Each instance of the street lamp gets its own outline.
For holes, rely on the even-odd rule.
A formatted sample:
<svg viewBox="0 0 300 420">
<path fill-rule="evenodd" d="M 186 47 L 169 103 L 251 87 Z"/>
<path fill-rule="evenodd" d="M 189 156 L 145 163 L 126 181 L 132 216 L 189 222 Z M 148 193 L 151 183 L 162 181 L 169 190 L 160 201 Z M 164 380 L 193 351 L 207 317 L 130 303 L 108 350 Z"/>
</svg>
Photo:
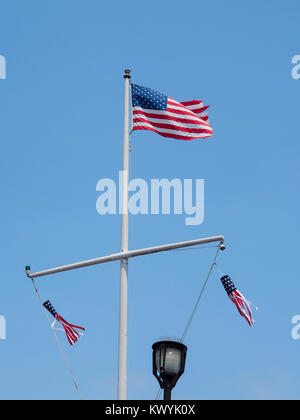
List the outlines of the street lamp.
<svg viewBox="0 0 300 420">
<path fill-rule="evenodd" d="M 161 388 L 164 389 L 164 400 L 171 400 L 171 390 L 176 384 L 179 378 L 184 372 L 186 357 L 187 347 L 183 344 L 179 342 L 173 341 L 161 341 L 155 343 L 152 345 L 153 353 L 153 374 L 157 379 L 159 383 Z"/>
</svg>

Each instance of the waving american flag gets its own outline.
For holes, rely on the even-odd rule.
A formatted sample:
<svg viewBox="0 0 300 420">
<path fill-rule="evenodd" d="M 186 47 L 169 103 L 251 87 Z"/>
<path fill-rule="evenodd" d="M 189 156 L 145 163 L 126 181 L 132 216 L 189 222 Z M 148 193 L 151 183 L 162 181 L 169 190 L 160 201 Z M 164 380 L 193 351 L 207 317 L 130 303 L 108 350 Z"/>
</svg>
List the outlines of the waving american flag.
<svg viewBox="0 0 300 420">
<path fill-rule="evenodd" d="M 234 303 L 238 310 L 241 316 L 245 318 L 249 325 L 252 326 L 254 322 L 251 308 L 252 304 L 239 292 L 229 276 L 225 275 L 221 277 L 221 281 L 223 285 L 226 292 L 233 303 Z"/>
<path fill-rule="evenodd" d="M 85 328 L 68 323 L 67 321 L 58 314 L 53 306 L 49 300 L 48 300 L 43 303 L 43 306 L 48 310 L 55 319 L 54 323 L 52 325 L 52 329 L 54 329 L 54 325 L 56 321 L 60 323 L 62 326 L 66 334 L 68 340 L 70 344 L 71 345 L 75 344 L 82 333 L 78 333 L 77 329 L 84 331 L 85 331 Z"/>
<path fill-rule="evenodd" d="M 202 101 L 194 100 L 180 103 L 165 95 L 148 88 L 133 84 L 131 84 L 132 92 L 133 130 L 150 130 L 155 132 L 162 136 L 172 138 L 184 140 L 190 140 L 198 138 L 212 137 L 213 131 L 208 121 L 208 117 L 205 112 L 208 106 L 204 106 Z"/>
</svg>

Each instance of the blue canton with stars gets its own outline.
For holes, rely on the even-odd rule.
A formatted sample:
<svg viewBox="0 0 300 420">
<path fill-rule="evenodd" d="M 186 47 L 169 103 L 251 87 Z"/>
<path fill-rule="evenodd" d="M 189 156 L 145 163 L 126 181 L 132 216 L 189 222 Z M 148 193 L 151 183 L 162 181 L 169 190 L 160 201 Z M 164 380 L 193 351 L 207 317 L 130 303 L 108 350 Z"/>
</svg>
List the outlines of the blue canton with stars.
<svg viewBox="0 0 300 420">
<path fill-rule="evenodd" d="M 133 84 L 131 84 L 132 88 L 132 104 L 134 108 L 136 106 L 147 109 L 160 110 L 167 110 L 167 96 L 161 93 L 155 91 L 149 88 L 144 87 Z"/>
<path fill-rule="evenodd" d="M 226 275 L 221 278 L 221 281 L 228 295 L 230 295 L 234 290 L 235 292 L 236 288 L 230 277 L 227 275 Z"/>
</svg>

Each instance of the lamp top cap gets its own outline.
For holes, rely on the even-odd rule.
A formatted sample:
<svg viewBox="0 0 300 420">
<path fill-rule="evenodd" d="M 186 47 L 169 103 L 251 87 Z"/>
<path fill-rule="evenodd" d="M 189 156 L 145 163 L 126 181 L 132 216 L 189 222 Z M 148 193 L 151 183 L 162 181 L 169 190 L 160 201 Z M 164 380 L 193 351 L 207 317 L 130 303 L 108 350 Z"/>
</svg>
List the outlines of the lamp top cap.
<svg viewBox="0 0 300 420">
<path fill-rule="evenodd" d="M 161 341 L 157 342 L 152 345 L 152 349 L 155 350 L 159 348 L 161 346 L 172 347 L 179 348 L 179 349 L 187 351 L 187 346 L 186 346 L 182 343 L 178 341 L 164 340 L 166 341 Z"/>
<path fill-rule="evenodd" d="M 125 69 L 124 72 L 124 78 L 131 78 L 130 74 L 131 72 L 131 70 L 129 69 Z"/>
</svg>

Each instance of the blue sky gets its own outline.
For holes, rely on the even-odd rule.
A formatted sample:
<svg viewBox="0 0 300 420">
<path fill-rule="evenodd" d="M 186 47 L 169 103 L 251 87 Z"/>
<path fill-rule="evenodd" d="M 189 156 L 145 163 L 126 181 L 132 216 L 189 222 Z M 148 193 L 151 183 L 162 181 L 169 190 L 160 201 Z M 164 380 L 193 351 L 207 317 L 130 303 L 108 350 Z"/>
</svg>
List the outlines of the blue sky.
<svg viewBox="0 0 300 420">
<path fill-rule="evenodd" d="M 120 250 L 120 216 L 100 216 L 96 211 L 96 182 L 103 177 L 117 180 L 122 164 L 123 99 L 123 69 L 131 68 L 133 82 L 162 92 L 179 101 L 201 99 L 210 105 L 209 115 L 215 134 L 212 140 L 184 142 L 164 138 L 150 132 L 138 132 L 131 136 L 131 177 L 149 181 L 153 178 L 205 178 L 205 221 L 200 226 L 185 226 L 184 215 L 142 215 L 130 217 L 130 249 L 221 234 L 225 236 L 227 248 L 218 261 L 223 271 L 229 274 L 244 294 L 260 308 L 255 314 L 256 324 L 250 329 L 229 300 L 220 284 L 218 272 L 214 272 L 185 341 L 188 348 L 186 371 L 173 392 L 174 399 L 300 399 L 299 340 L 291 339 L 292 317 L 300 312 L 298 262 L 299 236 L 299 121 L 300 81 L 291 77 L 292 57 L 299 54 L 299 1 L 257 1 L 151 1 L 62 1 L 42 2 L 30 0 L 1 2 L 0 52 L 7 60 L 7 79 L 0 80 L 1 196 L 1 279 L 0 312 L 7 320 L 7 340 L 0 340 L 0 399 L 76 399 L 77 395 L 30 282 L 24 275 L 24 265 L 31 265 L 33 271 L 108 254 Z M 151 365 L 151 344 L 164 336 L 177 337 L 181 335 L 213 258 L 214 248 L 141 257 L 129 262 L 128 399 L 153 399 L 159 390 Z M 87 328 L 87 334 L 73 349 L 60 337 L 86 399 L 116 399 L 119 292 L 119 263 L 112 263 L 39 279 L 38 285 L 43 296 L 51 300 L 64 317 Z"/>
</svg>

